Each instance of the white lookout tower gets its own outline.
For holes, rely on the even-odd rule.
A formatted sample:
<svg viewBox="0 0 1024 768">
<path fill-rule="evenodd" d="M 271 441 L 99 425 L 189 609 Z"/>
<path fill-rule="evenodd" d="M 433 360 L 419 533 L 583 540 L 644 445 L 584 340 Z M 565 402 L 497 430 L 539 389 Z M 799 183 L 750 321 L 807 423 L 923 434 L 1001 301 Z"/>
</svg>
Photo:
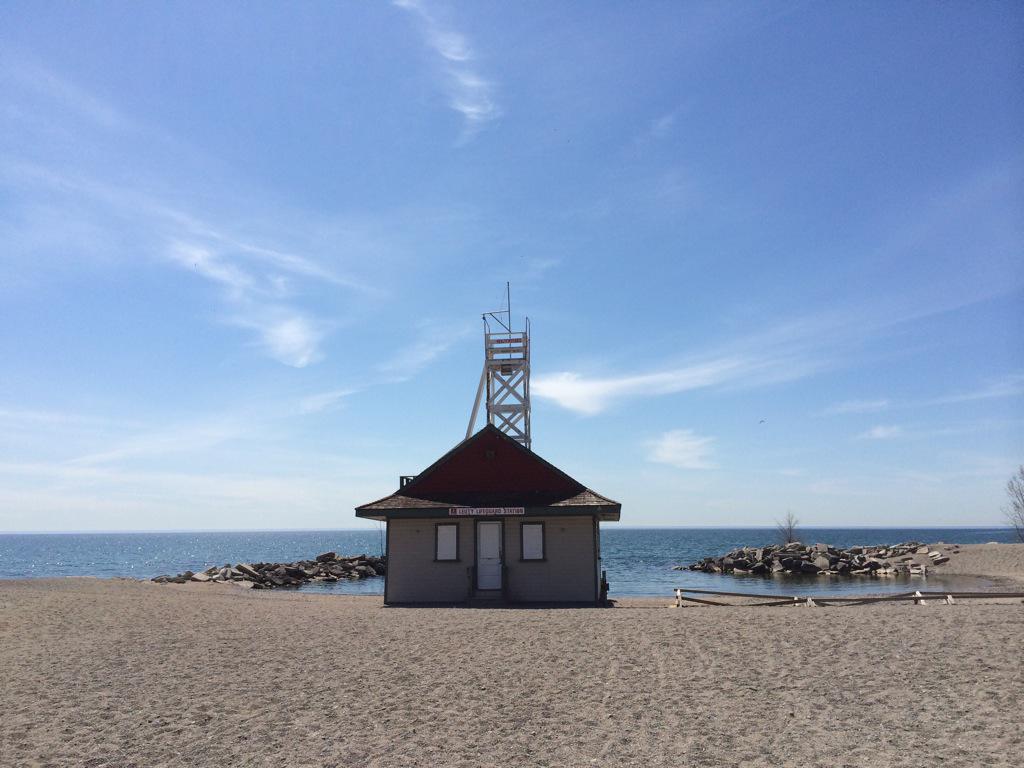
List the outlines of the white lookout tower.
<svg viewBox="0 0 1024 768">
<path fill-rule="evenodd" d="M 529 377 L 530 373 L 530 319 L 525 317 L 524 330 L 512 331 L 509 284 L 506 284 L 505 309 L 483 313 L 484 333 L 484 364 L 466 436 L 472 436 L 485 388 L 487 421 L 522 444 L 531 450 Z"/>
</svg>

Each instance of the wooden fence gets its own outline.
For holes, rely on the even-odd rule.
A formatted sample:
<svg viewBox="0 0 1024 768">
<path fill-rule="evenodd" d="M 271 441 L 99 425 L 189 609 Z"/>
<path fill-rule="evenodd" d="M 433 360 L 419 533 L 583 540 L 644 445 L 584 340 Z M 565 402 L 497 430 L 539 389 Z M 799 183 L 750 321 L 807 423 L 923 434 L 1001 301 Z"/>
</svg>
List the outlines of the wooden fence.
<svg viewBox="0 0 1024 768">
<path fill-rule="evenodd" d="M 822 607 L 859 605 L 883 602 L 912 602 L 916 604 L 938 603 L 953 604 L 956 600 L 988 598 L 1024 598 L 1024 592 L 977 592 L 917 591 L 880 596 L 853 596 L 849 597 L 837 596 L 790 596 L 774 594 L 762 594 L 683 588 L 674 589 L 676 602 L 674 607 L 682 607 L 684 602 L 713 606 L 741 605 L 751 607 L 788 606 Z M 716 601 L 705 597 L 693 597 L 692 595 L 720 597 L 735 597 L 758 601 L 742 603 Z"/>
</svg>

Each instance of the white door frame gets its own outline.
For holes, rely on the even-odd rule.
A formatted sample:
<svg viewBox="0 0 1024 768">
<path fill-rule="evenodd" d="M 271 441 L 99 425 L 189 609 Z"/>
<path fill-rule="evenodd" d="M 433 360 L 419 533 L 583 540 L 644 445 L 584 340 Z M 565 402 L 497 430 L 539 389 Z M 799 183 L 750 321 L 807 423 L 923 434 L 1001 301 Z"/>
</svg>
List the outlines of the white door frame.
<svg viewBox="0 0 1024 768">
<path fill-rule="evenodd" d="M 477 520 L 475 532 L 475 555 L 476 577 L 475 590 L 500 590 L 503 586 L 504 544 L 504 520 Z M 481 569 L 480 554 L 481 556 L 480 535 L 481 526 L 492 525 L 497 527 L 498 534 L 497 573 L 496 586 L 494 579 L 493 564 L 485 569 Z"/>
</svg>

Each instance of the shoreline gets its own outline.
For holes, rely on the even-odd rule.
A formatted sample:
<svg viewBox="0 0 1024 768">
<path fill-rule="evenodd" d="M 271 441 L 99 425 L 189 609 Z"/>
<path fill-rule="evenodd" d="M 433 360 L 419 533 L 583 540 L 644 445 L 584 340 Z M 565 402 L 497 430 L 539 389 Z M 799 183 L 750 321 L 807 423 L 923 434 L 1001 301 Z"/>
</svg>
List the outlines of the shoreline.
<svg viewBox="0 0 1024 768">
<path fill-rule="evenodd" d="M 956 576 L 981 579 L 1004 585 L 1024 585 L 1024 543 L 1008 543 L 992 542 L 981 544 L 962 544 L 940 541 L 913 547 L 917 551 L 911 554 L 904 545 L 877 546 L 868 549 L 895 550 L 895 554 L 868 558 L 886 567 L 879 569 L 881 576 L 855 571 L 845 575 L 832 573 L 819 575 L 841 576 L 843 584 L 862 584 L 883 579 L 883 583 L 894 575 L 889 562 L 896 563 L 896 568 L 926 567 L 927 573 L 936 576 Z M 737 549 L 758 553 L 753 565 L 767 571 L 760 574 L 737 568 L 735 575 L 759 577 L 766 584 L 776 584 L 775 578 L 809 578 L 812 582 L 820 570 L 826 570 L 830 567 L 827 561 L 820 566 L 812 566 L 812 574 L 776 574 L 765 568 L 761 560 L 761 548 L 747 546 Z M 729 555 L 707 558 L 688 566 L 675 566 L 673 570 L 692 573 L 712 572 L 700 567 L 713 563 L 717 574 L 723 559 L 730 565 Z M 816 553 L 814 545 L 804 545 L 804 549 L 812 554 L 803 554 L 804 561 L 809 561 Z M 774 557 L 789 555 L 783 548 L 774 549 Z M 928 551 L 940 559 L 929 559 Z M 857 580 L 865 575 L 870 581 Z M 862 548 L 857 547 L 852 550 L 859 553 Z M 745 562 L 743 568 L 751 568 Z M 830 553 L 835 551 L 828 547 Z"/>
<path fill-rule="evenodd" d="M 1011 543 L 957 544 L 953 542 L 935 542 L 929 546 L 957 549 L 947 562 L 929 569 L 934 576 L 956 576 L 988 582 L 987 588 L 1010 590 L 1024 587 L 1024 543 Z M 841 582 L 815 581 L 815 577 L 758 577 L 755 582 L 751 578 L 736 576 L 735 581 L 737 591 L 770 591 L 787 594 L 786 587 L 797 585 L 803 588 L 810 584 L 821 583 L 823 593 L 830 592 L 829 584 L 840 583 L 847 587 L 855 585 L 865 589 L 845 590 L 851 594 L 881 594 L 886 591 L 871 591 L 872 584 L 895 583 L 889 579 L 880 582 L 878 578 L 850 577 Z M 94 579 L 108 581 L 150 582 L 152 577 L 113 575 L 72 574 L 61 576 L 29 576 L 0 578 L 0 584 L 71 579 Z M 301 588 L 297 590 L 305 595 L 321 595 L 335 597 L 357 597 L 380 601 L 382 594 L 353 593 L 326 589 Z M 614 588 L 610 597 L 614 602 L 671 599 L 671 590 L 667 587 L 665 593 L 638 595 L 614 595 Z M 899 582 L 927 586 L 927 579 L 922 582 Z M 181 587 L 180 583 L 166 586 Z"/>
</svg>

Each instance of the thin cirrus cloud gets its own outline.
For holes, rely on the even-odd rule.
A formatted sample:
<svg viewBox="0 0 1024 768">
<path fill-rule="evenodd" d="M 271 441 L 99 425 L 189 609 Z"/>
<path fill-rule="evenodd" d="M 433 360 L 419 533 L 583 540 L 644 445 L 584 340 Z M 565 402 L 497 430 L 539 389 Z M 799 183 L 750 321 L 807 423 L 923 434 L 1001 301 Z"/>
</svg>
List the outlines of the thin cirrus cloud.
<svg viewBox="0 0 1024 768">
<path fill-rule="evenodd" d="M 890 403 L 889 399 L 876 399 L 872 400 L 851 400 L 838 403 L 825 409 L 824 413 L 828 415 L 855 414 L 872 413 L 882 411 L 889 407 Z"/>
<path fill-rule="evenodd" d="M 65 463 L 70 466 L 92 466 L 118 464 L 130 460 L 156 456 L 160 457 L 175 453 L 193 453 L 211 448 L 243 435 L 247 429 L 229 419 L 217 419 L 206 423 L 193 423 L 137 434 L 123 439 L 107 449 L 78 456 Z"/>
<path fill-rule="evenodd" d="M 1024 373 L 1014 373 L 987 382 L 976 389 L 965 392 L 960 392 L 921 401 L 916 404 L 925 406 L 951 404 L 1024 395 Z"/>
<path fill-rule="evenodd" d="M 691 470 L 712 469 L 716 467 L 711 458 L 713 438 L 701 436 L 688 429 L 669 430 L 649 443 L 648 461 L 667 465 L 682 469 Z"/>
<path fill-rule="evenodd" d="M 109 104 L 56 73 L 41 66 L 31 58 L 21 55 L 15 55 L 9 50 L 0 52 L 0 81 L 9 95 L 12 91 L 19 100 L 40 101 L 60 104 L 101 128 L 120 132 L 134 128 L 133 122 Z"/>
<path fill-rule="evenodd" d="M 15 180 L 46 189 L 59 196 L 72 195 L 93 203 L 87 214 L 93 227 L 115 229 L 119 222 L 130 220 L 142 227 L 141 249 L 154 248 L 167 261 L 220 286 L 227 306 L 224 322 L 254 332 L 259 347 L 278 362 L 294 367 L 304 367 L 323 359 L 321 345 L 329 329 L 328 324 L 307 311 L 298 309 L 291 300 L 295 284 L 302 281 L 327 284 L 365 295 L 375 295 L 376 290 L 327 269 L 305 257 L 254 244 L 228 234 L 188 213 L 151 198 L 142 192 L 128 193 L 92 179 L 76 177 L 35 166 L 15 164 L 7 169 Z"/>
<path fill-rule="evenodd" d="M 494 84 L 482 76 L 474 65 L 475 55 L 466 37 L 456 30 L 441 23 L 421 0 L 394 0 L 394 5 L 413 15 L 417 20 L 422 34 L 428 46 L 440 59 L 444 76 L 443 85 L 447 95 L 449 107 L 463 117 L 463 140 L 467 140 L 477 133 L 485 124 L 501 117 L 501 109 L 494 98 Z"/>
<path fill-rule="evenodd" d="M 682 364 L 666 364 L 652 371 L 601 376 L 588 375 L 575 371 L 565 371 L 536 375 L 530 387 L 534 394 L 583 415 L 595 415 L 622 401 L 655 397 L 714 387 L 739 389 L 791 382 L 844 362 L 836 357 L 840 344 L 846 340 L 847 329 L 855 326 L 848 320 L 854 313 L 847 312 L 797 318 L 724 343 L 721 348 Z"/>
<path fill-rule="evenodd" d="M 880 440 L 885 440 L 894 439 L 903 436 L 904 432 L 903 428 L 898 425 L 876 425 L 857 436 L 861 439 Z"/>
<path fill-rule="evenodd" d="M 225 298 L 230 307 L 227 316 L 228 323 L 254 332 L 261 347 L 274 359 L 289 366 L 301 368 L 321 360 L 323 355 L 319 347 L 327 331 L 324 324 L 305 313 L 281 301 L 288 293 L 286 279 L 280 275 L 266 276 L 262 278 L 205 247 L 180 243 L 176 243 L 169 248 L 168 257 L 180 266 L 192 269 L 203 277 L 220 285 L 225 289 Z"/>
<path fill-rule="evenodd" d="M 725 345 L 720 353 L 692 363 L 646 372 L 601 376 L 589 375 L 576 371 L 564 371 L 535 375 L 531 386 L 533 394 L 582 415 L 595 415 L 622 401 L 666 395 L 707 388 L 742 388 L 791 382 L 836 366 L 850 365 L 853 354 L 845 349 L 881 335 L 892 326 L 920 320 L 950 310 L 951 303 L 941 300 L 920 302 L 910 307 L 898 306 L 857 307 L 799 318 Z M 975 390 L 919 401 L 897 402 L 886 399 L 847 401 L 827 410 L 831 413 L 867 413 L 898 407 L 936 405 L 1011 396 L 1024 393 L 1024 374 L 1011 374 Z M 957 300 L 952 306 L 961 307 L 967 300 Z"/>
<path fill-rule="evenodd" d="M 745 366 L 741 359 L 722 358 L 712 361 L 666 371 L 640 374 L 605 377 L 588 377 L 576 372 L 560 372 L 536 376 L 530 387 L 536 396 L 553 401 L 564 408 L 585 415 L 595 415 L 605 410 L 617 401 L 635 397 L 665 395 L 706 387 L 721 383 L 735 377 Z"/>
<path fill-rule="evenodd" d="M 23 209 L 18 232 L 8 234 L 8 244 L 32 254 L 41 247 L 63 246 L 68 239 L 82 252 L 92 253 L 106 263 L 120 256 L 135 259 L 141 254 L 188 271 L 220 287 L 223 297 L 222 322 L 252 332 L 256 346 L 279 363 L 302 368 L 323 359 L 323 344 L 332 324 L 298 303 L 297 294 L 322 287 L 339 288 L 365 296 L 380 296 L 382 292 L 309 258 L 236 233 L 252 219 L 250 212 L 227 212 L 234 226 L 210 222 L 165 200 L 190 198 L 189 182 L 176 181 L 167 170 L 152 169 L 148 179 L 136 168 L 132 176 L 146 181 L 129 188 L 117 176 L 117 169 L 87 168 L 87 164 L 50 162 L 47 166 L 19 151 L 0 162 L 0 186 L 10 188 Z M 137 122 L 106 101 L 26 57 L 0 52 L 0 86 L 7 85 L 18 114 L 44 125 L 69 125 L 78 136 L 90 136 L 97 147 L 122 140 L 125 131 L 133 131 L 134 138 L 159 145 L 162 151 L 184 152 L 175 140 Z M 286 220 L 269 239 L 291 241 L 296 229 Z M 159 198 L 149 193 L 150 189 L 164 189 Z M 143 157 L 139 168 L 150 166 Z M 60 210 L 59 221 L 51 214 Z"/>
<path fill-rule="evenodd" d="M 595 415 L 624 400 L 673 394 L 718 386 L 750 386 L 789 381 L 809 374 L 822 365 L 797 353 L 780 353 L 774 357 L 743 354 L 728 355 L 656 372 L 603 377 L 589 377 L 577 372 L 559 372 L 536 376 L 531 384 L 531 390 L 536 396 L 553 401 L 562 407 L 585 416 Z"/>
<path fill-rule="evenodd" d="M 426 323 L 421 326 L 418 337 L 410 344 L 401 349 L 392 357 L 377 367 L 378 372 L 391 382 L 396 383 L 406 381 L 428 365 L 438 359 L 469 334 L 469 327 L 462 325 L 449 325 L 433 323 Z"/>
<path fill-rule="evenodd" d="M 1014 373 L 987 381 L 973 390 L 956 392 L 929 398 L 901 401 L 892 401 L 888 399 L 862 400 L 852 400 L 839 403 L 825 409 L 823 413 L 827 415 L 858 414 L 873 413 L 888 409 L 907 408 L 914 408 L 963 403 L 1024 395 L 1024 373 Z"/>
<path fill-rule="evenodd" d="M 356 388 L 347 388 L 328 391 L 307 396 L 300 401 L 299 410 L 300 414 L 312 414 L 321 413 L 333 409 L 346 398 L 358 391 Z"/>
<path fill-rule="evenodd" d="M 186 212 L 170 207 L 138 190 L 129 193 L 97 180 L 27 164 L 14 162 L 0 168 L 0 178 L 24 190 L 40 190 L 52 201 L 76 200 L 77 213 L 93 232 L 118 232 L 121 240 L 133 238 L 137 251 L 149 252 L 160 260 L 188 271 L 221 287 L 225 304 L 224 323 L 254 332 L 257 345 L 276 361 L 295 367 L 305 367 L 323 358 L 321 347 L 330 325 L 307 311 L 299 309 L 292 300 L 295 284 L 321 283 L 372 296 L 374 290 L 327 270 L 308 258 L 248 243 L 204 222 Z M 110 248 L 96 248 L 105 260 L 116 251 Z M 36 235 L 20 233 L 31 242 Z M 37 222 L 40 231 L 47 222 Z"/>
</svg>

